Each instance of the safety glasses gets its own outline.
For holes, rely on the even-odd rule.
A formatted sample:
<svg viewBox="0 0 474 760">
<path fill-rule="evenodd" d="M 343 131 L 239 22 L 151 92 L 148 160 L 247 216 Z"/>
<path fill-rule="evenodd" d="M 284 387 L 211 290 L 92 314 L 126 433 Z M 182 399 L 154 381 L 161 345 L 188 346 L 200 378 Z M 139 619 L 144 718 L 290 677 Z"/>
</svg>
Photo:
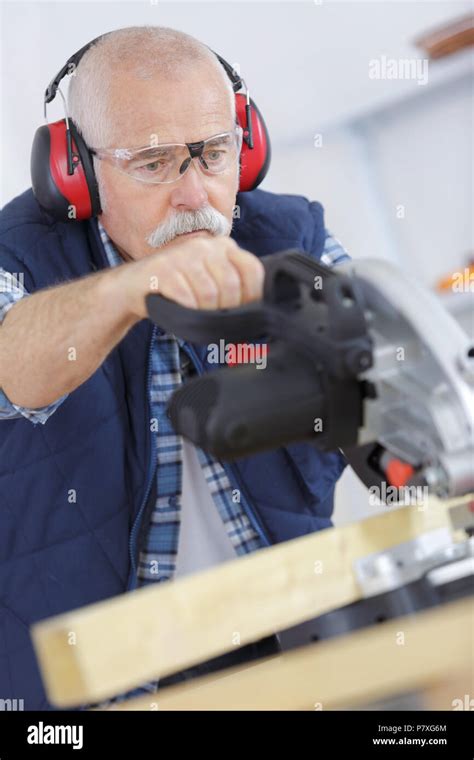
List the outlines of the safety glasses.
<svg viewBox="0 0 474 760">
<path fill-rule="evenodd" d="M 99 149 L 91 149 L 91 153 L 100 159 L 108 161 L 119 171 L 139 181 L 152 184 L 164 184 L 174 182 L 182 178 L 194 159 L 205 174 L 214 175 L 221 174 L 234 167 L 239 156 L 242 145 L 243 129 L 237 125 L 234 130 L 213 136 L 205 140 L 193 143 L 186 143 L 160 144 L 135 150 L 123 148 Z"/>
</svg>

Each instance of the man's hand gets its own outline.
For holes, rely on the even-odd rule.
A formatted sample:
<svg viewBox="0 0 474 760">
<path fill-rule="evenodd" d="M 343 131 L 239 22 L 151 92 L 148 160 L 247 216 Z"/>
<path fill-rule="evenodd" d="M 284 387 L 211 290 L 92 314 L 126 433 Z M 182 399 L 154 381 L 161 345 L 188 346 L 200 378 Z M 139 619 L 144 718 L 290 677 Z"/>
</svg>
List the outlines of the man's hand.
<svg viewBox="0 0 474 760">
<path fill-rule="evenodd" d="M 239 248 L 233 240 L 227 237 L 208 237 L 194 236 L 188 239 L 179 237 L 164 249 L 143 259 L 118 267 L 116 284 L 125 300 L 123 305 L 134 317 L 147 318 L 145 296 L 150 293 L 159 294 L 186 307 L 205 309 L 230 308 L 252 301 L 261 299 L 263 294 L 264 267 L 256 256 Z"/>
<path fill-rule="evenodd" d="M 22 299 L 9 310 L 0 328 L 0 386 L 11 402 L 32 410 L 48 405 L 74 390 L 92 375 L 113 348 L 139 320 L 146 318 L 145 295 L 155 292 L 188 307 L 210 309 L 234 307 L 262 297 L 263 291 L 264 269 L 257 257 L 241 249 L 228 237 L 199 236 L 178 238 L 169 245 L 146 258 L 101 271 L 68 283 L 41 290 Z M 74 361 L 68 359 L 74 347 Z"/>
</svg>

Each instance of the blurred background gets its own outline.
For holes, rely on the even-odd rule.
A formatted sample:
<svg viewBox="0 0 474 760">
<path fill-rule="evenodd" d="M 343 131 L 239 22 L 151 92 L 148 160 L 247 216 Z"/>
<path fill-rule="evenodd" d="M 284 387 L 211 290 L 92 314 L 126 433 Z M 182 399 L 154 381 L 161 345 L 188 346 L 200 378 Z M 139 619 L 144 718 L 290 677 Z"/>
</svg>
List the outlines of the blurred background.
<svg viewBox="0 0 474 760">
<path fill-rule="evenodd" d="M 462 271 L 473 258 L 473 47 L 444 46 L 448 53 L 427 62 L 428 54 L 416 41 L 472 13 L 472 3 L 458 0 L 377 0 L 373 2 L 326 0 L 299 2 L 226 2 L 137 1 L 133 2 L 0 2 L 1 45 L 0 102 L 0 151 L 1 171 L 0 202 L 2 206 L 29 186 L 30 148 L 34 132 L 43 119 L 43 91 L 50 80 L 73 52 L 97 35 L 123 26 L 152 24 L 168 26 L 188 32 L 219 52 L 241 73 L 266 120 L 272 140 L 273 153 L 271 169 L 262 187 L 273 192 L 302 194 L 325 205 L 327 225 L 353 257 L 381 257 L 395 262 L 411 277 L 433 289 L 450 271 Z M 366 490 L 349 470 L 337 486 L 335 524 L 340 524 L 373 514 L 378 508 L 370 506 Z M 63 116 L 59 97 L 48 110 L 50 121 Z"/>
</svg>

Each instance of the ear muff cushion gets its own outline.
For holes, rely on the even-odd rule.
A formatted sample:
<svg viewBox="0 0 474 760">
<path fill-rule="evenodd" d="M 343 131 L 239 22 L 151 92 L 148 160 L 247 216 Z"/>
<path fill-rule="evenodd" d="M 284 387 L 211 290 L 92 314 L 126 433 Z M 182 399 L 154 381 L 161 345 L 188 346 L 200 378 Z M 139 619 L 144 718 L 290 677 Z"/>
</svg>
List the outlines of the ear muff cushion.
<svg viewBox="0 0 474 760">
<path fill-rule="evenodd" d="M 262 182 L 268 171 L 271 158 L 271 147 L 269 135 L 263 117 L 254 101 L 250 99 L 251 106 L 253 137 L 254 148 L 250 149 L 244 139 L 242 147 L 240 161 L 241 168 L 240 177 L 239 192 L 252 191 Z M 236 97 L 236 114 L 238 122 L 245 132 L 246 122 L 246 95 L 238 93 Z"/>
<path fill-rule="evenodd" d="M 73 145 L 75 145 L 79 154 L 87 185 L 89 192 L 91 208 L 91 216 L 96 216 L 101 212 L 100 199 L 97 180 L 95 174 L 92 156 L 87 147 L 83 139 L 79 133 L 73 121 L 69 120 L 71 134 L 73 139 Z"/>
<path fill-rule="evenodd" d="M 66 125 L 64 119 L 41 127 L 37 130 L 33 143 L 31 162 L 31 172 L 33 191 L 40 205 L 58 220 L 65 221 L 73 219 L 84 220 L 100 212 L 100 202 L 97 184 L 93 168 L 92 157 L 72 122 L 70 124 L 73 152 L 78 158 L 73 175 L 67 174 L 67 156 Z"/>
<path fill-rule="evenodd" d="M 50 163 L 51 145 L 51 136 L 48 124 L 38 128 L 35 134 L 32 147 L 30 166 L 33 193 L 42 208 L 56 218 L 64 220 L 68 218 L 69 201 L 60 191 L 51 171 Z"/>
</svg>

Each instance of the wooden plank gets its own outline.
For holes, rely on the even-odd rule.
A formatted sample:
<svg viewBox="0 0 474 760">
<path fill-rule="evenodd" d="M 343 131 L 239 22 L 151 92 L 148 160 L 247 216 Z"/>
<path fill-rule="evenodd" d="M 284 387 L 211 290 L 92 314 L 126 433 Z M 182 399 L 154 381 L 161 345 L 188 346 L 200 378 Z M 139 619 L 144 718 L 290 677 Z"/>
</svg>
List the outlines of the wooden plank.
<svg viewBox="0 0 474 760">
<path fill-rule="evenodd" d="M 301 648 L 251 667 L 228 670 L 225 676 L 210 675 L 181 685 L 166 688 L 156 694 L 123 702 L 110 709 L 122 710 L 320 710 L 352 708 L 414 691 L 427 690 L 428 700 L 427 709 L 451 709 L 473 692 L 473 638 L 474 606 L 472 600 L 463 600 L 412 616 L 402 618 L 342 637 Z"/>
<path fill-rule="evenodd" d="M 99 701 L 139 685 L 152 678 L 169 674 L 233 649 L 237 642 L 242 645 L 359 599 L 361 595 L 353 573 L 354 560 L 412 539 L 425 532 L 449 525 L 448 508 L 452 503 L 432 499 L 422 506 L 391 508 L 387 513 L 337 529 L 327 530 L 268 548 L 202 573 L 181 580 L 148 587 L 38 623 L 31 631 L 49 699 L 60 707 Z"/>
<path fill-rule="evenodd" d="M 455 710 L 453 711 L 467 710 L 472 711 L 474 708 L 474 698 L 473 694 L 474 680 L 474 675 L 472 666 L 471 666 L 438 683 L 433 684 L 422 692 L 423 705 L 423 709 L 430 710 Z"/>
<path fill-rule="evenodd" d="M 467 47 L 474 45 L 474 16 L 470 13 L 435 29 L 429 31 L 416 39 L 415 42 L 416 46 L 420 48 L 432 59 L 440 59 L 451 55 Z"/>
</svg>

